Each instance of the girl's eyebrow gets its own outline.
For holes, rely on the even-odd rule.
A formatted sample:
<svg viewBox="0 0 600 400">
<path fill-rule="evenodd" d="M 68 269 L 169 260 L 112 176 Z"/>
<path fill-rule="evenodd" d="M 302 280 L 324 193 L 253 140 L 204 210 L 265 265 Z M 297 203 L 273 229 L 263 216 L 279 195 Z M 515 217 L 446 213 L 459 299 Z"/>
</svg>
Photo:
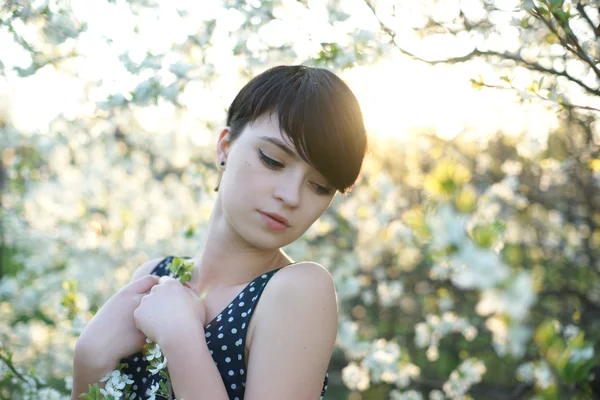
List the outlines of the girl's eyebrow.
<svg viewBox="0 0 600 400">
<path fill-rule="evenodd" d="M 298 156 L 295 151 L 290 148 L 286 143 L 279 139 L 274 137 L 266 136 L 260 136 L 259 139 L 269 142 L 277 146 L 283 150 L 286 153 L 292 157 L 298 160 Z"/>
</svg>

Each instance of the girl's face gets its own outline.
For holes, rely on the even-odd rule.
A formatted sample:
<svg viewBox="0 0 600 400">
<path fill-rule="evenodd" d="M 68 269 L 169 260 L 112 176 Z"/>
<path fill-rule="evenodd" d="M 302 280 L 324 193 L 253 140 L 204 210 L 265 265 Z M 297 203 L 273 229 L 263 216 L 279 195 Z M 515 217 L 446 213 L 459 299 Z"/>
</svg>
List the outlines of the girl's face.
<svg viewBox="0 0 600 400">
<path fill-rule="evenodd" d="M 303 160 L 299 155 L 288 137 L 280 133 L 278 120 L 275 114 L 263 116 L 247 126 L 241 134 L 232 143 L 228 129 L 222 132 L 217 145 L 218 163 L 225 162 L 224 171 L 219 188 L 219 195 L 224 216 L 227 222 L 244 240 L 259 248 L 279 248 L 291 243 L 300 237 L 328 207 L 337 191 L 327 183 L 321 174 Z"/>
</svg>

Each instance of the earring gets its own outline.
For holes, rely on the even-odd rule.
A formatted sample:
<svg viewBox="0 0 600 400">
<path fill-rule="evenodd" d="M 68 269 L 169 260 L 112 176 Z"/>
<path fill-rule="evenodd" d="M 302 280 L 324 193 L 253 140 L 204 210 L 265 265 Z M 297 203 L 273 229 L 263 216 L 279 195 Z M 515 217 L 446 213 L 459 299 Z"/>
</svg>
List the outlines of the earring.
<svg viewBox="0 0 600 400">
<path fill-rule="evenodd" d="M 223 166 L 225 165 L 225 162 L 223 161 L 221 161 L 220 165 Z"/>
</svg>

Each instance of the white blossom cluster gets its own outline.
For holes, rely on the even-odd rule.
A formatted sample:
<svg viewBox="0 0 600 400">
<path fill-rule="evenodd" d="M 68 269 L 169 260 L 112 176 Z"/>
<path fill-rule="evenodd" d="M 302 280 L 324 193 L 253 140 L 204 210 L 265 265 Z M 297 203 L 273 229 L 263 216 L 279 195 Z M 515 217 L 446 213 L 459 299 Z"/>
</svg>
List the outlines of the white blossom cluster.
<svg viewBox="0 0 600 400">
<path fill-rule="evenodd" d="M 416 391 L 417 390 L 410 390 L 402 392 L 396 389 L 393 389 L 390 393 L 389 400 L 424 400 L 424 398 L 421 393 Z"/>
<path fill-rule="evenodd" d="M 516 377 L 521 381 L 529 383 L 534 383 L 538 388 L 545 389 L 556 383 L 550 367 L 545 360 L 536 361 L 536 362 L 529 362 L 522 364 L 517 368 Z"/>
<path fill-rule="evenodd" d="M 135 398 L 135 393 L 130 393 L 129 397 L 125 398 L 124 391 L 125 387 L 134 383 L 134 381 L 127 375 L 122 373 L 118 370 L 110 372 L 99 381 L 105 382 L 105 387 L 99 390 L 107 399 L 112 400 L 119 400 L 123 398 L 124 400 L 131 399 Z"/>
<path fill-rule="evenodd" d="M 460 333 L 469 341 L 473 340 L 477 335 L 477 331 L 476 327 L 468 322 L 467 319 L 458 316 L 452 312 L 445 312 L 441 317 L 436 315 L 427 315 L 426 320 L 415 325 L 415 344 L 420 348 L 428 347 L 427 356 L 429 361 L 435 361 L 439 358 L 438 348 L 442 339 L 447 336 L 453 333 Z"/>
<path fill-rule="evenodd" d="M 396 305 L 402 294 L 404 289 L 403 283 L 397 280 L 395 281 L 384 281 L 378 282 L 377 287 L 377 294 L 379 299 L 381 303 L 384 307 L 391 307 Z"/>
<path fill-rule="evenodd" d="M 340 334 L 341 344 L 348 355 L 357 358 L 361 357 L 363 361 L 357 362 L 353 361 L 342 370 L 342 378 L 345 384 L 351 389 L 363 391 L 369 388 L 371 384 L 383 382 L 394 385 L 399 388 L 404 388 L 409 385 L 411 379 L 419 376 L 420 370 L 416 365 L 401 360 L 401 350 L 398 344 L 384 339 L 378 339 L 371 343 L 356 339 L 356 325 L 347 322 L 342 324 L 343 334 Z"/>
<path fill-rule="evenodd" d="M 467 226 L 473 221 L 468 221 L 450 205 L 442 205 L 436 213 L 432 213 L 427 219 L 432 235 L 432 247 L 437 250 L 443 250 L 453 246 L 456 250 L 441 259 L 431 270 L 431 278 L 442 280 L 449 279 L 453 285 L 462 290 L 479 290 L 480 298 L 475 311 L 480 315 L 489 317 L 485 324 L 486 328 L 492 332 L 493 346 L 497 354 L 501 356 L 507 355 L 522 356 L 532 331 L 526 324 L 529 311 L 536 301 L 532 277 L 528 271 L 520 270 L 512 271 L 502 260 L 497 250 L 477 247 L 466 234 Z M 501 186 L 492 187 L 484 203 L 489 205 L 491 200 L 501 197 L 507 201 L 507 192 L 516 190 L 515 186 L 518 182 L 514 176 L 509 174 Z M 416 326 L 416 338 L 419 343 L 427 340 L 427 330 L 422 326 Z M 437 359 L 436 345 L 428 349 L 428 359 L 433 360 Z M 476 214 L 472 218 L 482 220 L 490 217 Z M 508 172 L 517 167 L 505 166 Z M 496 247 L 501 247 L 501 243 L 497 243 Z M 501 192 L 500 187 L 506 189 Z"/>
<path fill-rule="evenodd" d="M 465 395 L 474 384 L 481 382 L 482 377 L 486 370 L 484 363 L 478 360 L 470 358 L 462 362 L 457 369 L 451 372 L 448 381 L 445 382 L 443 386 L 443 391 L 449 399 L 456 400 L 465 400 Z"/>
</svg>

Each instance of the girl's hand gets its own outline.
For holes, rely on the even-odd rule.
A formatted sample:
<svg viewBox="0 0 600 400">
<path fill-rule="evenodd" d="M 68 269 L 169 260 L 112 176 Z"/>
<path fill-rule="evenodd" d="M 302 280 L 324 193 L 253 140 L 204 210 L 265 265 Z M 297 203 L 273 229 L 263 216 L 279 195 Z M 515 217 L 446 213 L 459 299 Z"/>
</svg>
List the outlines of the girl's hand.
<svg viewBox="0 0 600 400">
<path fill-rule="evenodd" d="M 99 365 L 117 365 L 119 360 L 141 350 L 145 342 L 145 335 L 136 326 L 133 315 L 135 309 L 139 306 L 142 299 L 153 287 L 159 283 L 159 277 L 152 275 L 147 275 L 126 285 L 111 297 L 102 307 L 86 326 L 78 340 L 75 351 L 81 359 L 88 359 L 92 363 Z"/>
<path fill-rule="evenodd" d="M 206 322 L 206 311 L 204 301 L 190 288 L 181 284 L 178 280 L 167 276 L 161 276 L 158 285 L 153 287 L 148 295 L 144 296 L 140 304 L 133 313 L 135 323 L 138 329 L 154 342 L 162 346 L 165 342 L 176 341 L 178 335 L 186 330 L 193 329 L 203 330 Z"/>
</svg>

